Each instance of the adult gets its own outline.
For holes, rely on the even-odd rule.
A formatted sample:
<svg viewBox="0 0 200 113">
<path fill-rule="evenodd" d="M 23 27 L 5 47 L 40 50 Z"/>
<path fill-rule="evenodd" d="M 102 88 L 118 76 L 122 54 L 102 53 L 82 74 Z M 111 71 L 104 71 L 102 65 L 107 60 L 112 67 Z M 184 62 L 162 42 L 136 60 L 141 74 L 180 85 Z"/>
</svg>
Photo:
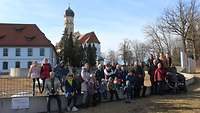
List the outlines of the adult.
<svg viewBox="0 0 200 113">
<path fill-rule="evenodd" d="M 148 60 L 147 67 L 148 65 L 148 74 L 150 77 L 151 87 L 152 85 L 151 89 L 151 92 L 153 92 L 154 78 L 154 62 L 153 64 L 154 58 L 152 54 L 151 54 L 149 59 Z"/>
<path fill-rule="evenodd" d="M 40 80 L 39 82 L 40 74 L 40 68 L 38 66 L 37 61 L 33 61 L 32 64 L 29 69 L 28 76 L 28 77 L 32 78 L 33 84 L 33 88 L 32 90 L 33 94 L 34 97 L 35 93 L 35 82 L 37 81 L 39 89 L 39 91 L 41 91 L 40 86 Z"/>
<path fill-rule="evenodd" d="M 172 59 L 169 53 L 166 53 L 166 59 L 167 67 L 170 68 L 172 64 Z"/>
<path fill-rule="evenodd" d="M 41 78 L 43 83 L 43 88 L 42 86 L 41 94 L 44 90 L 44 87 L 46 79 L 48 79 L 50 76 L 50 72 L 52 72 L 52 68 L 50 63 L 48 63 L 48 59 L 46 58 L 45 57 L 44 62 L 42 65 L 40 73 Z"/>
<path fill-rule="evenodd" d="M 117 72 L 116 66 L 117 66 L 115 62 L 112 62 L 111 69 L 112 73 L 111 77 L 114 79 L 116 76 L 116 70 Z"/>
<path fill-rule="evenodd" d="M 111 65 L 109 63 L 105 65 L 104 73 L 105 75 L 105 79 L 107 82 L 109 78 L 112 77 L 113 73 L 111 69 Z"/>
<path fill-rule="evenodd" d="M 163 94 L 165 82 L 166 74 L 166 70 L 162 65 L 162 63 L 160 63 L 159 62 L 158 67 L 155 72 L 154 76 L 154 80 L 156 83 L 156 93 L 159 94 Z"/>
<path fill-rule="evenodd" d="M 138 80 L 135 87 L 136 89 L 136 95 L 134 96 L 139 97 L 140 96 L 140 92 L 142 88 L 143 86 L 144 88 L 144 78 L 145 74 L 143 69 L 142 66 L 143 65 L 141 65 L 137 62 L 135 62 L 134 65 L 134 69 L 136 76 L 138 79 Z"/>
<path fill-rule="evenodd" d="M 99 83 L 101 83 L 101 80 L 104 79 L 105 75 L 104 74 L 104 70 L 102 64 L 100 64 L 99 63 L 98 68 L 95 73 L 96 78 Z"/>
<path fill-rule="evenodd" d="M 61 85 L 59 80 L 57 80 L 59 79 L 55 77 L 54 72 L 50 72 L 50 77 L 46 80 L 45 85 L 45 93 L 48 97 L 47 98 L 47 112 L 50 113 L 50 105 L 51 107 L 50 103 L 53 98 L 56 99 L 58 107 L 58 109 L 59 113 L 62 113 L 61 106 L 61 100 L 59 94 L 59 89 Z"/>
<path fill-rule="evenodd" d="M 81 87 L 81 92 L 83 95 L 82 101 L 83 107 L 87 107 L 88 105 L 88 89 L 89 85 L 88 87 L 89 83 L 88 85 L 90 79 L 89 66 L 89 65 L 87 62 L 82 68 L 81 73 L 81 77 L 83 81 L 82 80 Z"/>
<path fill-rule="evenodd" d="M 121 72 L 122 81 L 122 85 L 125 86 L 126 84 L 126 76 L 128 73 L 128 72 L 125 66 L 122 66 L 121 68 L 122 74 Z"/>
<path fill-rule="evenodd" d="M 64 63 L 64 61 L 61 61 L 60 64 L 59 64 L 54 68 L 55 76 L 56 77 L 58 78 L 61 84 L 61 89 L 64 93 L 63 87 L 62 89 L 64 82 L 64 80 L 69 71 L 69 70 L 65 68 Z"/>
<path fill-rule="evenodd" d="M 162 68 L 167 68 L 167 60 L 165 55 L 163 54 L 165 53 L 160 53 L 159 59 L 162 64 L 160 64 L 164 67 Z"/>
</svg>

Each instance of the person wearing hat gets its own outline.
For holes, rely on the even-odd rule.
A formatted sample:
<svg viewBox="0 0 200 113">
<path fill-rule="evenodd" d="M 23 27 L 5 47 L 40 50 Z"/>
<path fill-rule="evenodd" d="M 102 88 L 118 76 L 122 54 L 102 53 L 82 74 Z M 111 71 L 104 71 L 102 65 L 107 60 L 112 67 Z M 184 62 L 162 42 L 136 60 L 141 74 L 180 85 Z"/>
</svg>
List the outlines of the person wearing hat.
<svg viewBox="0 0 200 113">
<path fill-rule="evenodd" d="M 28 77 L 32 78 L 33 82 L 33 87 L 32 91 L 33 93 L 33 97 L 35 94 L 35 83 L 37 79 L 39 90 L 40 91 L 41 90 L 40 87 L 40 80 L 39 82 L 40 74 L 40 68 L 38 66 L 37 61 L 33 61 L 32 64 L 29 69 L 28 76 Z"/>
<path fill-rule="evenodd" d="M 78 92 L 77 90 L 77 86 L 76 82 L 74 78 L 74 74 L 72 73 L 68 73 L 68 76 L 67 74 L 66 79 L 64 83 L 65 89 L 64 94 L 65 92 L 65 96 L 67 100 L 67 111 L 78 111 L 78 108 L 74 105 L 76 104 L 76 100 L 77 92 Z"/>
<path fill-rule="evenodd" d="M 68 73 L 69 71 L 69 70 L 65 68 L 64 63 L 64 61 L 61 61 L 60 64 L 59 64 L 54 68 L 55 76 L 56 77 L 58 78 L 61 84 L 61 89 L 64 93 L 63 87 L 62 89 L 64 83 L 64 79 Z"/>
</svg>

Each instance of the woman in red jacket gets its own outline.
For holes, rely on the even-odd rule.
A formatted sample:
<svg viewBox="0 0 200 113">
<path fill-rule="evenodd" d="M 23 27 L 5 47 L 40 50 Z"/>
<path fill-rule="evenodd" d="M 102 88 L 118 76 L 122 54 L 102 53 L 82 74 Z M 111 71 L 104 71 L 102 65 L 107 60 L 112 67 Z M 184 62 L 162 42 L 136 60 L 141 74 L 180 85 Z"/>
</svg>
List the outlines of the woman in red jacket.
<svg viewBox="0 0 200 113">
<path fill-rule="evenodd" d="M 49 65 L 48 60 L 46 57 L 44 60 L 44 64 L 42 65 L 40 73 L 42 81 L 43 81 L 43 86 L 42 87 L 41 94 L 44 90 L 44 88 L 45 80 L 49 78 L 50 76 L 50 72 L 52 72 L 52 68 L 50 64 Z"/>
<path fill-rule="evenodd" d="M 166 74 L 166 69 L 164 68 L 163 67 L 161 63 L 158 63 L 158 67 L 155 72 L 154 76 L 154 80 L 156 84 L 156 94 L 163 94 L 165 82 Z"/>
</svg>

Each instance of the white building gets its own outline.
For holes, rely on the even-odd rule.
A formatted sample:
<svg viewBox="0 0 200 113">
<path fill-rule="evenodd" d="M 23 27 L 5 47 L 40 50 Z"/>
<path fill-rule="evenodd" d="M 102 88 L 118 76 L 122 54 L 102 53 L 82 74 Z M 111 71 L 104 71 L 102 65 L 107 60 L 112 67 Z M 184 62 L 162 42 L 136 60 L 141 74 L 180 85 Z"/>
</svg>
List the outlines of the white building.
<svg viewBox="0 0 200 113">
<path fill-rule="evenodd" d="M 50 63 L 53 65 L 57 64 L 56 63 L 56 52 L 54 47 L 51 42 L 47 39 L 44 33 L 34 24 L 0 24 L 0 72 L 9 72 L 11 68 L 28 68 L 31 64 L 33 60 L 37 60 L 40 64 L 44 58 L 48 58 Z"/>
</svg>

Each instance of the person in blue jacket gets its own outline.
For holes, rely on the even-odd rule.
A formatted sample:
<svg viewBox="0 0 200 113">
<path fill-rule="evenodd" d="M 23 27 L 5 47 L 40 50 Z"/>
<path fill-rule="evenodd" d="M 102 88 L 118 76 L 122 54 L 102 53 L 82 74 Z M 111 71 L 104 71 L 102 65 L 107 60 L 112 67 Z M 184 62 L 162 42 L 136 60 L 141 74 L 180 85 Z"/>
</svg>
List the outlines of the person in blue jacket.
<svg viewBox="0 0 200 113">
<path fill-rule="evenodd" d="M 126 80 L 125 93 L 127 97 L 126 102 L 126 103 L 130 103 L 132 99 L 133 101 L 134 98 L 134 88 L 136 84 L 137 80 L 136 82 L 136 78 L 134 70 L 129 70 L 127 77 L 126 75 Z"/>
<path fill-rule="evenodd" d="M 76 102 L 77 88 L 76 82 L 74 78 L 74 74 L 73 73 L 69 73 L 66 78 L 65 82 L 64 83 L 65 89 L 64 94 L 65 92 L 65 96 L 67 100 L 67 111 L 78 111 L 78 109 L 79 108 L 75 107 Z"/>
<path fill-rule="evenodd" d="M 63 88 L 64 80 L 66 76 L 69 72 L 69 71 L 66 67 L 65 69 L 64 61 L 62 61 L 54 68 L 55 76 L 56 77 L 58 78 L 61 84 L 61 88 L 62 92 L 64 92 Z"/>
</svg>

